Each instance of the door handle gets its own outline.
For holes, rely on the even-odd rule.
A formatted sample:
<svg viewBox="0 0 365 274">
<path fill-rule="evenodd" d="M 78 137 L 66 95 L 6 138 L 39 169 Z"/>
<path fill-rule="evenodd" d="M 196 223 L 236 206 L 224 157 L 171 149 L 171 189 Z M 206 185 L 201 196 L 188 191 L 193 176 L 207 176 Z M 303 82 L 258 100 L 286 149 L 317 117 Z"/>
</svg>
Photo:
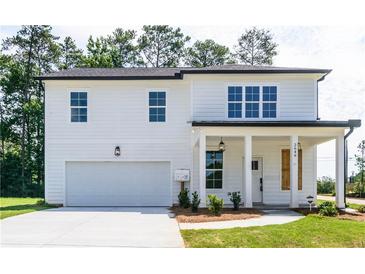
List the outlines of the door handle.
<svg viewBox="0 0 365 274">
<path fill-rule="evenodd" d="M 263 189 L 263 178 L 260 178 L 260 190 L 262 193 Z"/>
</svg>

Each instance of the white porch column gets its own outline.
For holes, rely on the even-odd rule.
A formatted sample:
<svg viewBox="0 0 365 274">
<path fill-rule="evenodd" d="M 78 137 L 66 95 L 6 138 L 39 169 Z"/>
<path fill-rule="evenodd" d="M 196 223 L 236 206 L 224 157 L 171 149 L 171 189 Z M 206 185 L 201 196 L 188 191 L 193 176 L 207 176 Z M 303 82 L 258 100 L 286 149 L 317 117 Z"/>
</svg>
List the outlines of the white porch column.
<svg viewBox="0 0 365 274">
<path fill-rule="evenodd" d="M 294 136 L 290 136 L 290 207 L 293 208 L 297 208 L 299 207 L 298 186 L 298 167 L 299 169 L 298 162 L 298 136 L 296 135 L 292 135 Z"/>
<path fill-rule="evenodd" d="M 345 208 L 344 197 L 345 190 L 344 187 L 344 136 L 342 135 L 336 137 L 336 206 L 339 208 Z"/>
<path fill-rule="evenodd" d="M 200 134 L 199 141 L 199 195 L 201 200 L 200 207 L 206 207 L 206 136 L 205 134 L 201 132 Z"/>
<path fill-rule="evenodd" d="M 246 208 L 250 208 L 253 206 L 252 203 L 252 171 L 251 167 L 252 159 L 252 136 L 248 135 L 246 135 L 244 141 L 244 176 L 245 180 L 244 189 L 244 205 Z"/>
</svg>

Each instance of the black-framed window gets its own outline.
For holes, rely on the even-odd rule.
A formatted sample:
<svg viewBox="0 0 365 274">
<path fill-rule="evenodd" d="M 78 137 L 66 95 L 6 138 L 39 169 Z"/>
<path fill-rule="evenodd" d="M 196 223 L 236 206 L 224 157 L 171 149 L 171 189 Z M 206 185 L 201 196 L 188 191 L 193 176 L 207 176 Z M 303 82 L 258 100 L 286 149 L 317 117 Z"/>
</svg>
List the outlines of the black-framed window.
<svg viewBox="0 0 365 274">
<path fill-rule="evenodd" d="M 166 92 L 162 92 L 152 91 L 154 92 L 149 92 L 149 121 L 152 122 L 165 122 L 166 120 Z"/>
<path fill-rule="evenodd" d="M 88 103 L 87 92 L 71 92 L 70 95 L 71 116 L 71 122 L 87 122 L 87 109 Z"/>
<path fill-rule="evenodd" d="M 206 188 L 209 189 L 222 189 L 223 181 L 223 152 L 219 151 L 207 151 L 206 154 Z"/>
</svg>

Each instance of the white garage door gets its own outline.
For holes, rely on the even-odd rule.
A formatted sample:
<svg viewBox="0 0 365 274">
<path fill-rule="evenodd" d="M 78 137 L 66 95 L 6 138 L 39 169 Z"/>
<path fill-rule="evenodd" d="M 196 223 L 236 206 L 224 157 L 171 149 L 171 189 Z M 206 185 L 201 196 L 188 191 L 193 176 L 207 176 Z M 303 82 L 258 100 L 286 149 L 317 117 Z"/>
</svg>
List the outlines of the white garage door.
<svg viewBox="0 0 365 274">
<path fill-rule="evenodd" d="M 171 206 L 170 164 L 167 162 L 67 162 L 66 167 L 66 202 L 67 206 Z"/>
</svg>

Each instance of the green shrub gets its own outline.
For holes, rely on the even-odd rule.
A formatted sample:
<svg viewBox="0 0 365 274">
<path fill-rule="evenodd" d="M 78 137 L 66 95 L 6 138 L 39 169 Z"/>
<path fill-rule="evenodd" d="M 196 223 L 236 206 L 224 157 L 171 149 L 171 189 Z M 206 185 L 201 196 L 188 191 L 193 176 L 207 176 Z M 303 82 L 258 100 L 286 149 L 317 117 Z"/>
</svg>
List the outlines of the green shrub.
<svg viewBox="0 0 365 274">
<path fill-rule="evenodd" d="M 241 202 L 241 196 L 239 191 L 237 192 L 231 192 L 233 193 L 229 192 L 228 194 L 228 198 L 229 196 L 230 200 L 233 204 L 233 208 L 234 210 L 238 210 L 239 208 L 239 206 Z"/>
<path fill-rule="evenodd" d="M 335 192 L 335 180 L 330 177 L 324 176 L 323 177 L 317 180 L 317 193 L 320 194 L 331 194 Z"/>
<path fill-rule="evenodd" d="M 318 205 L 319 213 L 319 214 L 323 216 L 336 216 L 338 212 L 338 211 L 334 203 L 329 201 L 326 201 Z"/>
<path fill-rule="evenodd" d="M 196 191 L 192 193 L 192 199 L 191 204 L 192 208 L 192 212 L 197 212 L 198 210 L 199 205 L 201 200 L 200 201 L 199 196 L 197 192 Z"/>
<path fill-rule="evenodd" d="M 189 208 L 190 206 L 190 202 L 189 193 L 188 189 L 185 189 L 181 191 L 178 196 L 179 204 L 179 206 L 185 208 Z"/>
<path fill-rule="evenodd" d="M 208 207 L 209 211 L 215 215 L 220 215 L 221 211 L 223 207 L 224 202 L 223 199 L 218 198 L 216 195 L 214 195 L 210 194 L 209 196 L 208 194 Z"/>
<path fill-rule="evenodd" d="M 362 205 L 358 207 L 358 211 L 362 213 L 365 213 L 365 205 Z"/>
</svg>

